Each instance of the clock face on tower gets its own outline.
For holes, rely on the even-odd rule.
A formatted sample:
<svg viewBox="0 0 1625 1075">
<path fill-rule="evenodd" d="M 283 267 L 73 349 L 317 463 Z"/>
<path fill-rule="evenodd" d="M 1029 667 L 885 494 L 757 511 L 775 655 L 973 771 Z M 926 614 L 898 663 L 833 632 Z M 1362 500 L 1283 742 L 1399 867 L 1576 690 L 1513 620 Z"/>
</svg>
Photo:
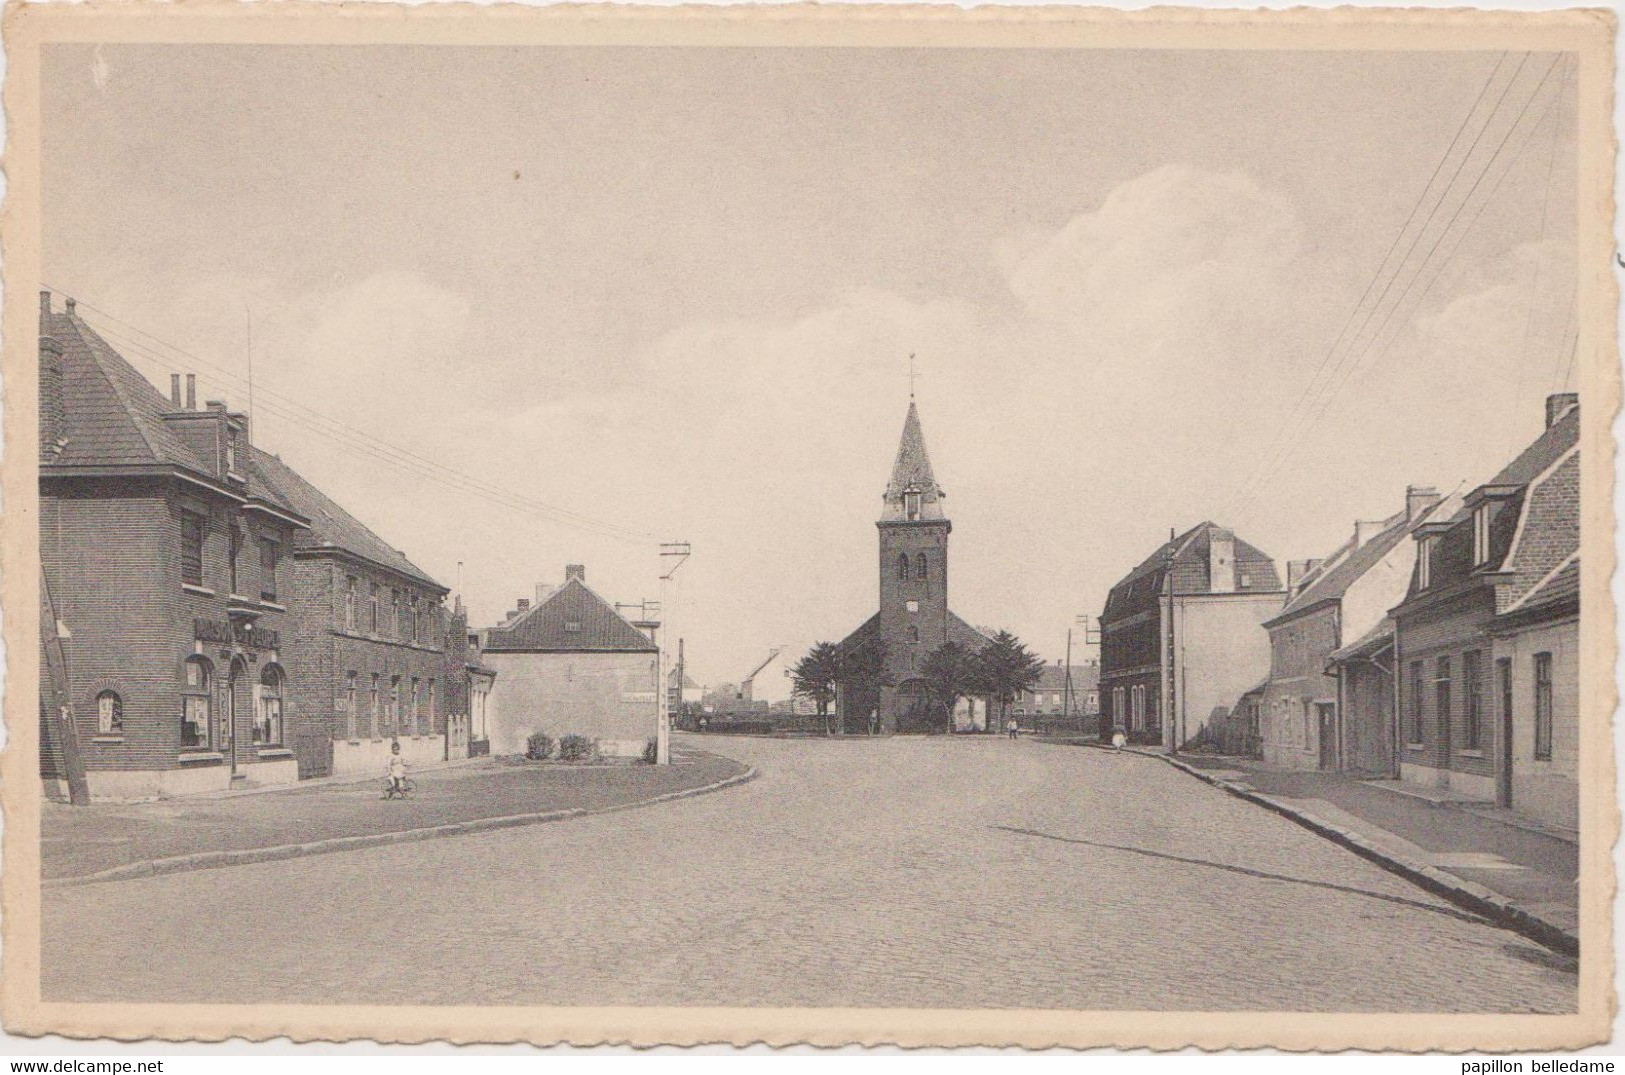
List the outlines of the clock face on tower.
<svg viewBox="0 0 1625 1075">
<path fill-rule="evenodd" d="M 919 602 L 914 600 L 908 600 L 906 604 L 907 611 L 911 613 L 917 613 L 919 609 Z"/>
</svg>

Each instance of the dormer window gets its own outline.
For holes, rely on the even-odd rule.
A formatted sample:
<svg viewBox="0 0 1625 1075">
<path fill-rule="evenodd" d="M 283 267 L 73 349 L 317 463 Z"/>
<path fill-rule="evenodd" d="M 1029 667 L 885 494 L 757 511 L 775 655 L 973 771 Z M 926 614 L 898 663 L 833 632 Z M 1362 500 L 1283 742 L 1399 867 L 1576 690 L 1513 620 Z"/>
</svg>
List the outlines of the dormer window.
<svg viewBox="0 0 1625 1075">
<path fill-rule="evenodd" d="M 1419 542 L 1417 569 L 1417 585 L 1419 590 L 1424 590 L 1429 587 L 1431 579 L 1431 563 L 1435 541 L 1434 537 L 1426 537 Z"/>
<path fill-rule="evenodd" d="M 580 633 L 582 630 L 582 623 L 579 621 L 566 621 L 564 624 L 564 629 L 566 633 Z"/>
<path fill-rule="evenodd" d="M 1487 504 L 1481 504 L 1474 509 L 1472 516 L 1473 528 L 1473 563 L 1475 567 L 1486 564 L 1490 556 L 1489 508 Z"/>
<path fill-rule="evenodd" d="M 918 491 L 910 490 L 904 492 L 904 507 L 906 520 L 915 521 L 920 520 L 921 512 L 921 495 Z"/>
</svg>

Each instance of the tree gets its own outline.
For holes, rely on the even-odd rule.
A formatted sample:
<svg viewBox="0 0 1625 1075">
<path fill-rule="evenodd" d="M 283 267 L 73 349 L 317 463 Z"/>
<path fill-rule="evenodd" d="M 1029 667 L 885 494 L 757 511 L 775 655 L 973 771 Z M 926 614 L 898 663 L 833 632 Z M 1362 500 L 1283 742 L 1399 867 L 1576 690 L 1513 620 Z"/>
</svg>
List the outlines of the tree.
<svg viewBox="0 0 1625 1075">
<path fill-rule="evenodd" d="M 983 679 L 981 664 L 976 654 L 957 642 L 948 642 L 927 655 L 921 663 L 920 676 L 932 700 L 943 708 L 946 732 L 951 734 L 954 708 L 959 699 L 972 693 L 980 687 Z"/>
<path fill-rule="evenodd" d="M 985 688 L 999 703 L 998 728 L 1004 725 L 1008 705 L 1021 693 L 1039 683 L 1045 663 L 1042 658 L 1030 652 L 1018 637 L 1007 631 L 1000 629 L 980 652 L 980 660 Z"/>
<path fill-rule="evenodd" d="M 835 643 L 818 641 L 792 668 L 793 689 L 797 694 L 814 700 L 826 734 L 830 733 L 828 718 L 829 705 L 836 696 L 836 685 L 841 678 L 842 666 L 839 649 Z"/>
<path fill-rule="evenodd" d="M 862 710 L 877 705 L 881 688 L 892 684 L 886 673 L 887 647 L 882 639 L 872 637 L 863 643 L 838 648 L 839 681 L 841 688 L 843 719 L 855 717 L 867 723 L 868 714 Z"/>
</svg>

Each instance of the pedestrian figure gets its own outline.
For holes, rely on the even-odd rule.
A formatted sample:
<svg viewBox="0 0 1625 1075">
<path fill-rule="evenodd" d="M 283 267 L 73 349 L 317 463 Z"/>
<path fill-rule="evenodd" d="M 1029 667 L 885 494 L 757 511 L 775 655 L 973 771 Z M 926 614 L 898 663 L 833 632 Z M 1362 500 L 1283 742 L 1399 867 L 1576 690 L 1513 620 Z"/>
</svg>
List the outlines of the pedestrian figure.
<svg viewBox="0 0 1625 1075">
<path fill-rule="evenodd" d="M 1018 722 L 1013 715 L 1007 721 L 1006 727 L 1010 739 L 1015 741 L 1018 737 Z"/>
<path fill-rule="evenodd" d="M 878 709 L 872 709 L 869 718 L 869 735 L 872 737 L 878 733 Z"/>
<path fill-rule="evenodd" d="M 1112 745 L 1115 750 L 1121 751 L 1124 747 L 1126 743 L 1126 737 L 1121 727 L 1114 730 L 1112 738 Z"/>
<path fill-rule="evenodd" d="M 404 795 L 406 782 L 407 764 L 402 756 L 400 742 L 397 740 L 392 742 L 391 753 L 388 769 L 391 791 L 395 794 Z"/>
</svg>

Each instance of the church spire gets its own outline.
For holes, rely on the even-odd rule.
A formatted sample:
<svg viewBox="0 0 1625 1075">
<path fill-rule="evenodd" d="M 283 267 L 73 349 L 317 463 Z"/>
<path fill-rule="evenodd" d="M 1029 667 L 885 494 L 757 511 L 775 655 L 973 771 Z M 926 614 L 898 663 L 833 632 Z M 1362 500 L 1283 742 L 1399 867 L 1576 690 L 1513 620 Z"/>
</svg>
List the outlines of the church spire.
<svg viewBox="0 0 1625 1075">
<path fill-rule="evenodd" d="M 946 495 L 934 478 L 915 402 L 911 397 L 891 478 L 884 494 L 882 521 L 939 521 L 946 518 L 940 502 Z"/>
</svg>

